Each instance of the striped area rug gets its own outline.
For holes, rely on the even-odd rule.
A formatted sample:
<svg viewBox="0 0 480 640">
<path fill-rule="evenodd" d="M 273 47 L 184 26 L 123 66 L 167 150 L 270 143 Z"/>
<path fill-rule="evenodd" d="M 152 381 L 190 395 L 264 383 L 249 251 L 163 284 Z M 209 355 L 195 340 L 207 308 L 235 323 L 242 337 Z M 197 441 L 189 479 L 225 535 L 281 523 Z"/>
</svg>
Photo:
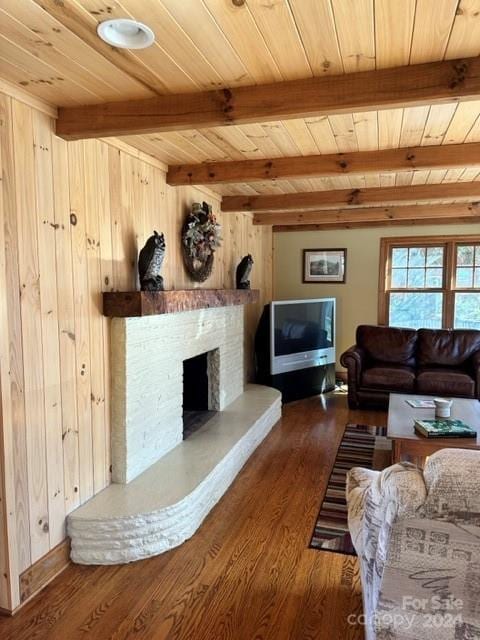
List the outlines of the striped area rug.
<svg viewBox="0 0 480 640">
<path fill-rule="evenodd" d="M 346 498 L 345 493 L 347 471 L 353 467 L 359 466 L 372 469 L 381 469 L 389 464 L 389 456 L 390 442 L 385 438 L 387 428 L 353 424 L 347 424 L 334 464 L 316 523 L 310 544 L 311 548 L 356 556 L 348 530 Z"/>
</svg>

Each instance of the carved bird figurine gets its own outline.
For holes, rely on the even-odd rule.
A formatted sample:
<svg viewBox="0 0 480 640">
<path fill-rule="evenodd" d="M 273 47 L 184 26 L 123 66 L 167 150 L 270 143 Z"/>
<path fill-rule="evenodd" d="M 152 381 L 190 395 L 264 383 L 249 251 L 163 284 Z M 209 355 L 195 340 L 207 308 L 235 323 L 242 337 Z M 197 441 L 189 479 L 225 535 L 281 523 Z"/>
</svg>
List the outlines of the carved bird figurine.
<svg viewBox="0 0 480 640">
<path fill-rule="evenodd" d="M 164 291 L 163 279 L 160 273 L 165 254 L 166 245 L 163 233 L 159 234 L 155 230 L 153 235 L 149 237 L 144 246 L 139 253 L 138 266 L 141 290 L 144 291 Z"/>
<path fill-rule="evenodd" d="M 250 289 L 250 282 L 249 278 L 254 262 L 251 254 L 247 254 L 247 255 L 243 257 L 236 269 L 236 285 L 237 289 Z"/>
</svg>

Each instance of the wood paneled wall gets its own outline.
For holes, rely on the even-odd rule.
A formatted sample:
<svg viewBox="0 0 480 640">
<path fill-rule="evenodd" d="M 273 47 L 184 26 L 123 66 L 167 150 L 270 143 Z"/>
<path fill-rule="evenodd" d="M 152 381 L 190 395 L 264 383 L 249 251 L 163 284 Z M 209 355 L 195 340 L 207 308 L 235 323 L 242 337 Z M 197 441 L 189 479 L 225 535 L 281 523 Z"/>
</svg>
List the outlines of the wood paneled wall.
<svg viewBox="0 0 480 640">
<path fill-rule="evenodd" d="M 163 272 L 167 288 L 193 288 L 182 264 L 178 233 L 191 202 L 206 199 L 219 211 L 219 197 L 210 192 L 188 187 L 168 188 L 162 165 L 125 148 L 97 140 L 67 143 L 55 136 L 51 117 L 4 94 L 0 94 L 0 117 L 2 188 L 0 203 L 0 377 L 2 400 L 2 431 L 0 535 L 0 606 L 10 610 L 19 604 L 18 575 L 65 538 L 65 515 L 110 483 L 109 320 L 101 316 L 101 292 L 107 290 L 129 290 L 136 286 L 136 254 L 154 228 L 166 234 L 167 251 Z M 261 290 L 261 304 L 246 309 L 248 364 L 251 368 L 251 346 L 258 315 L 263 303 L 271 298 L 272 270 L 272 230 L 253 226 L 249 214 L 224 214 L 220 220 L 223 227 L 223 244 L 217 253 L 213 276 L 202 286 L 210 288 L 234 287 L 235 266 L 247 251 L 254 256 L 253 286 Z"/>
</svg>

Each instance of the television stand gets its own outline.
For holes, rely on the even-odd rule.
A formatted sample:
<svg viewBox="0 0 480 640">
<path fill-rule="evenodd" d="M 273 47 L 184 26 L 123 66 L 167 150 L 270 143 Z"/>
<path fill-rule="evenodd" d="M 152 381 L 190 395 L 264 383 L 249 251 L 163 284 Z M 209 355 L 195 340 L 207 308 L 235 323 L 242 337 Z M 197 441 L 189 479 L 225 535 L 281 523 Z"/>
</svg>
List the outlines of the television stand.
<svg viewBox="0 0 480 640">
<path fill-rule="evenodd" d="M 335 364 L 329 364 L 272 375 L 268 374 L 261 375 L 258 371 L 258 383 L 273 387 L 279 390 L 282 394 L 283 403 L 285 403 L 320 394 L 335 389 Z"/>
</svg>

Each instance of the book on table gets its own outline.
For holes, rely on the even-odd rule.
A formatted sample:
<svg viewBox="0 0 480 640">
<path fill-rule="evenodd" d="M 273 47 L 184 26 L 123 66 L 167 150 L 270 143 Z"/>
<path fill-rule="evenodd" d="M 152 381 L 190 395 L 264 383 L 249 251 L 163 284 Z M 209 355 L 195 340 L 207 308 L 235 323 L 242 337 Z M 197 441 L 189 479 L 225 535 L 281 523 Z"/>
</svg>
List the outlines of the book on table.
<svg viewBox="0 0 480 640">
<path fill-rule="evenodd" d="M 431 438 L 434 437 L 459 437 L 461 438 L 476 437 L 477 433 L 473 428 L 463 422 L 462 420 L 449 418 L 450 419 L 439 419 L 425 420 L 415 419 L 414 424 L 414 428 L 417 433 L 423 436 Z"/>
<path fill-rule="evenodd" d="M 410 405 L 413 408 L 435 408 L 435 404 L 433 400 L 410 398 L 406 399 L 406 403 Z"/>
</svg>

